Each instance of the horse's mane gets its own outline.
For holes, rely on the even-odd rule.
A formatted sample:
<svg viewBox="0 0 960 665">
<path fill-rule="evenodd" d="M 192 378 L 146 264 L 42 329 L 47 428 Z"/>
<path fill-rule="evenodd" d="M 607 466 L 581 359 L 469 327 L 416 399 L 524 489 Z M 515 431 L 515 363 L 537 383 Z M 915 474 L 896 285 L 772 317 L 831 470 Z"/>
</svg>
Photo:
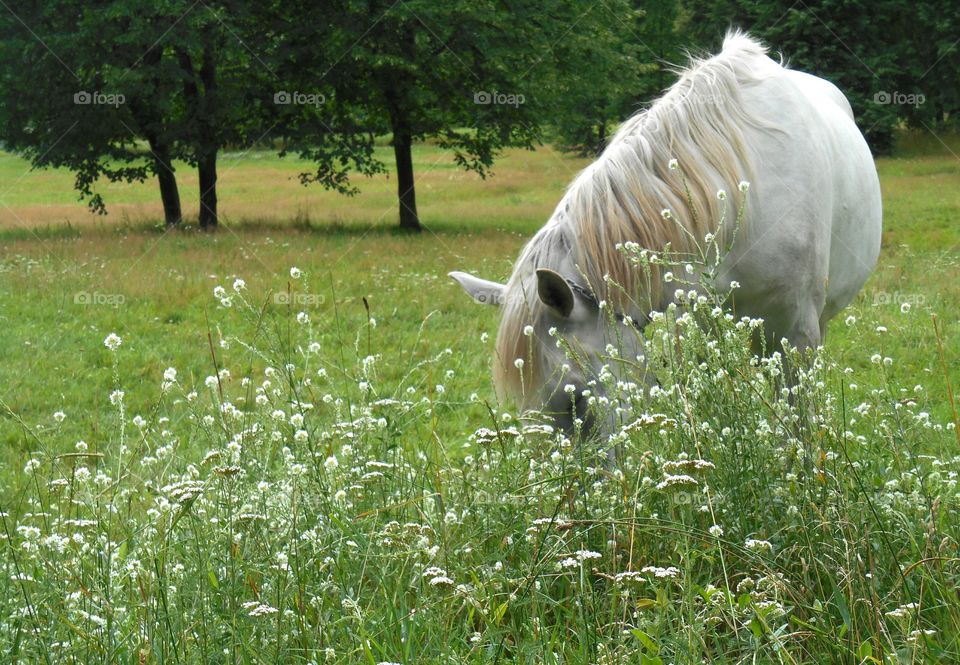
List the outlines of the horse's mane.
<svg viewBox="0 0 960 665">
<path fill-rule="evenodd" d="M 525 398 L 542 379 L 537 372 L 541 361 L 522 329 L 541 320 L 542 305 L 536 294 L 534 271 L 539 268 L 576 270 L 585 287 L 620 311 L 637 315 L 659 304 L 659 294 L 643 293 L 643 308 L 637 302 L 639 275 L 616 245 L 632 241 L 652 251 L 662 251 L 668 244 L 673 252 L 684 253 L 694 250 L 691 237 L 701 241 L 708 232 L 719 234 L 721 243 L 733 227 L 732 217 L 742 201 L 737 182 L 750 179 L 751 170 L 742 130 L 748 126 L 763 126 L 744 107 L 740 89 L 765 77 L 773 64 L 762 45 L 740 31 L 727 33 L 721 53 L 710 58 L 692 59 L 673 86 L 652 105 L 624 122 L 600 157 L 575 178 L 548 223 L 526 245 L 507 284 L 494 364 L 495 381 L 500 391 Z M 728 193 L 726 202 L 717 198 L 719 187 Z M 516 358 L 525 359 L 522 371 L 514 367 Z M 717 227 L 724 212 L 730 223 Z M 660 214 L 666 207 L 672 212 L 668 220 Z M 673 158 L 680 164 L 677 170 L 668 166 Z"/>
</svg>

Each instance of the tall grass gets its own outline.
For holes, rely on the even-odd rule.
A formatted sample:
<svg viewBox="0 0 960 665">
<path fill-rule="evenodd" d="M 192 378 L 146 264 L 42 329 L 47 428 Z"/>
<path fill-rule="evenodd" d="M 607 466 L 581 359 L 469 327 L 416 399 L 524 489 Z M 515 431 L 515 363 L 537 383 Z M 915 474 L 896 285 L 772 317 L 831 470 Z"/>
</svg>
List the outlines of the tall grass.
<svg viewBox="0 0 960 665">
<path fill-rule="evenodd" d="M 462 352 L 453 348 L 384 372 L 375 319 L 322 345 L 307 312 L 266 306 L 240 280 L 218 287 L 209 337 L 211 375 L 198 385 L 185 385 L 173 367 L 157 378 L 157 401 L 147 414 L 126 411 L 119 361 L 128 347 L 116 336 L 104 340 L 114 365 L 109 417 L 65 455 L 57 430 L 21 423 L 31 442 L 30 460 L 3 494 L 0 613 L 2 659 L 27 662 L 650 663 L 957 662 L 960 627 L 956 424 L 933 422 L 928 404 L 946 399 L 918 387 L 897 385 L 882 349 L 863 349 L 867 370 L 844 368 L 823 351 L 806 369 L 788 348 L 760 360 L 749 351 L 759 321 L 735 319 L 711 293 L 684 293 L 646 329 L 646 362 L 655 384 L 602 373 L 588 396 L 594 409 L 623 408 L 622 425 L 609 441 L 572 441 L 533 413 L 521 417 L 478 400 L 457 375 Z M 488 426 L 470 433 L 443 426 L 465 407 L 489 409 Z M 308 277 L 294 269 L 283 296 L 292 304 L 309 299 Z"/>
</svg>

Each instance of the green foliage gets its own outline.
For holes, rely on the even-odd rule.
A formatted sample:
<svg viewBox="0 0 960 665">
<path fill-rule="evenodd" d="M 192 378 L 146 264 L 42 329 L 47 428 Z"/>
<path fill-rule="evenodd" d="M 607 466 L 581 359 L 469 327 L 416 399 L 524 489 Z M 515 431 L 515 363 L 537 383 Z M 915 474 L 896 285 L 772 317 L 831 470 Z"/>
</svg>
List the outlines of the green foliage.
<svg viewBox="0 0 960 665">
<path fill-rule="evenodd" d="M 687 59 L 683 49 L 689 38 L 684 35 L 682 7 L 678 1 L 640 2 L 598 5 L 583 13 L 575 27 L 556 48 L 559 76 L 553 88 L 558 95 L 550 116 L 553 127 L 562 147 L 582 155 L 597 155 L 605 146 L 612 128 L 660 95 L 676 79 L 671 67 L 683 66 Z"/>
<path fill-rule="evenodd" d="M 161 84 L 143 71 L 125 81 L 111 62 L 114 53 L 130 47 L 138 54 L 145 52 L 153 17 L 148 13 L 134 30 L 112 30 L 110 25 L 95 19 L 94 12 L 84 11 L 84 3 L 59 3 L 27 2 L 0 14 L 0 64 L 3 83 L 0 105 L 0 133 L 6 146 L 30 158 L 34 167 L 68 167 L 76 173 L 75 186 L 82 196 L 90 199 L 91 209 L 104 212 L 103 199 L 92 189 L 101 176 L 111 181 L 142 181 L 155 171 L 138 144 L 134 107 L 125 103 L 135 89 L 156 98 L 155 115 L 144 116 L 143 125 L 163 135 L 165 106 L 172 98 L 172 86 Z M 90 103 L 94 94 L 103 95 L 99 103 Z"/>
<path fill-rule="evenodd" d="M 283 118 L 288 148 L 311 160 L 326 156 L 328 134 L 345 136 L 362 150 L 371 150 L 375 135 L 390 134 L 396 153 L 402 225 L 418 227 L 412 172 L 404 163 L 413 141 L 435 139 L 440 147 L 451 151 L 459 166 L 486 176 L 498 152 L 506 146 L 530 147 L 540 138 L 542 125 L 549 116 L 552 96 L 543 90 L 543 81 L 556 78 L 559 67 L 554 49 L 569 33 L 569 17 L 579 3 L 562 1 L 498 3 L 413 1 L 400 3 L 343 1 L 322 7 L 310 2 L 279 3 L 269 11 L 279 39 L 269 61 L 279 83 L 291 89 L 312 90 L 328 99 L 311 121 L 312 109 L 295 109 Z M 331 171 L 325 159 L 314 174 L 306 174 L 304 180 L 346 182 L 347 168 Z M 349 109 L 329 118 L 328 109 Z M 373 163 L 367 172 L 380 169 Z"/>
<path fill-rule="evenodd" d="M 632 9 L 629 2 L 592 6 L 579 14 L 576 26 L 554 48 L 557 65 L 550 89 L 555 95 L 549 117 L 562 148 L 586 156 L 596 156 L 606 145 L 610 126 L 631 114 L 640 96 L 639 81 L 648 54 L 638 40 L 636 32 L 641 24 L 642 13 Z"/>
<path fill-rule="evenodd" d="M 683 65 L 685 49 L 711 51 L 729 26 L 745 27 L 788 56 L 791 64 L 834 81 L 846 93 L 874 150 L 889 150 L 893 131 L 900 123 L 935 131 L 954 123 L 960 109 L 960 52 L 954 39 L 960 8 L 927 0 L 905 6 L 902 1 L 823 0 L 812 2 L 718 0 L 712 3 L 615 1 L 595 5 L 573 0 L 500 2 L 403 2 L 340 0 L 332 3 L 231 1 L 195 3 L 179 0 L 145 5 L 124 0 L 94 2 L 30 0 L 0 11 L 0 140 L 39 167 L 64 166 L 75 172 L 75 188 L 96 212 L 105 212 L 102 182 L 140 182 L 157 175 L 169 224 L 180 219 L 174 163 L 179 160 L 199 168 L 201 222 L 216 221 L 216 159 L 225 146 L 247 147 L 279 141 L 282 154 L 295 153 L 314 164 L 300 179 L 345 193 L 357 193 L 350 175 L 383 173 L 385 164 L 373 154 L 376 137 L 389 136 L 395 150 L 402 221 L 418 225 L 410 145 L 427 139 L 452 152 L 458 166 L 486 176 L 503 147 L 535 145 L 549 126 L 561 146 L 587 156 L 602 149 L 613 126 L 672 83 L 670 64 Z M 73 96 L 81 91 L 123 101 L 77 104 Z M 315 102 L 276 103 L 276 94 L 312 96 Z"/>
</svg>

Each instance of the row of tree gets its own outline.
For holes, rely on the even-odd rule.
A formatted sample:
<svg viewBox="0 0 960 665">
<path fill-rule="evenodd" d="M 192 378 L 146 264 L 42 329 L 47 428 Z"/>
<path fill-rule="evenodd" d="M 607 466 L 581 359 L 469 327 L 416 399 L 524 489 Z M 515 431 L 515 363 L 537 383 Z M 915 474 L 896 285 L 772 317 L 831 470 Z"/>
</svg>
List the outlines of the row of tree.
<svg viewBox="0 0 960 665">
<path fill-rule="evenodd" d="M 897 124 L 941 125 L 955 118 L 960 102 L 956 72 L 960 63 L 955 42 L 960 9 L 926 0 L 824 0 L 790 4 L 789 0 L 717 0 L 709 4 L 669 0 L 332 0 L 320 3 L 303 0 L 157 0 L 26 0 L 0 8 L 0 140 L 6 148 L 27 156 L 35 167 L 68 167 L 75 175 L 75 186 L 94 211 L 105 212 L 105 203 L 97 188 L 99 182 L 157 180 L 167 225 L 177 225 L 183 218 L 174 162 L 186 162 L 197 169 L 200 192 L 199 226 L 217 226 L 217 158 L 226 147 L 269 146 L 307 159 L 312 166 L 300 179 L 348 194 L 356 191 L 351 174 L 369 175 L 386 170 L 374 151 L 376 137 L 390 136 L 397 175 L 400 226 L 419 230 L 412 155 L 413 143 L 430 139 L 452 152 L 459 166 L 486 175 L 499 151 L 508 146 L 532 147 L 545 138 L 587 155 L 601 151 L 614 124 L 672 83 L 671 63 L 682 63 L 686 49 L 715 48 L 731 24 L 750 29 L 802 68 L 830 77 L 847 92 L 874 148 L 885 149 Z M 921 104 L 897 103 L 896 94 L 924 95 Z"/>
</svg>

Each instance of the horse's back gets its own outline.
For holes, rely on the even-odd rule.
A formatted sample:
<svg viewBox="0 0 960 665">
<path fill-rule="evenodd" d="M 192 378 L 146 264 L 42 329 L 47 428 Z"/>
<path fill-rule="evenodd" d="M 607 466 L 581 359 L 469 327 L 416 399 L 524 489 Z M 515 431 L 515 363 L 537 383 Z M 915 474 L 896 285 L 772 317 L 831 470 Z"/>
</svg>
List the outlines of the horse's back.
<svg viewBox="0 0 960 665">
<path fill-rule="evenodd" d="M 754 304 L 753 313 L 767 319 L 775 335 L 809 339 L 810 343 L 820 343 L 826 321 L 852 300 L 873 270 L 879 251 L 881 212 L 879 183 L 870 150 L 855 123 L 849 101 L 832 83 L 811 75 L 781 67 L 768 58 L 763 80 L 743 90 L 745 104 L 753 109 L 759 125 L 746 131 L 755 180 L 747 205 L 748 228 L 734 255 L 727 278 L 754 285 L 754 294 L 743 294 Z"/>
<path fill-rule="evenodd" d="M 803 72 L 785 70 L 807 98 L 811 110 L 820 120 L 817 133 L 825 143 L 830 165 L 831 180 L 829 188 L 832 200 L 830 216 L 829 255 L 827 298 L 821 316 L 824 322 L 836 314 L 854 298 L 874 269 L 880 248 L 882 217 L 882 205 L 879 181 L 873 157 L 865 139 L 856 125 L 852 109 L 847 99 L 835 85 L 821 78 Z M 814 196 L 821 196 L 823 192 L 814 192 Z"/>
</svg>

